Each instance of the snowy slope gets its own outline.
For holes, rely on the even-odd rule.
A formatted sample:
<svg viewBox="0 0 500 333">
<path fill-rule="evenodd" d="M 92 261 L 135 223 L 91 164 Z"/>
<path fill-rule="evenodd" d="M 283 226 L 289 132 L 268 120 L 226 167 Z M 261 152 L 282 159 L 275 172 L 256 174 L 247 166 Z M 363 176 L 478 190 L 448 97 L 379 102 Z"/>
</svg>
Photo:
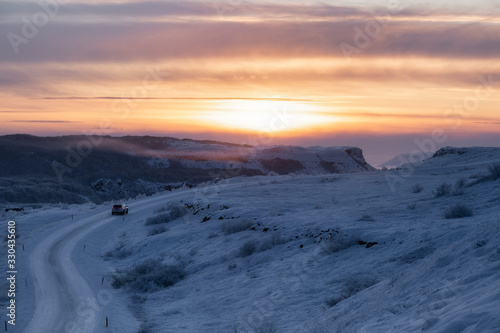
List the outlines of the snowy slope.
<svg viewBox="0 0 500 333">
<path fill-rule="evenodd" d="M 387 183 L 389 171 L 332 175 L 260 176 L 256 178 L 240 177 L 128 202 L 131 214 L 123 218 L 106 215 L 107 206 L 72 205 L 68 211 L 63 206 L 18 213 L 9 212 L 17 221 L 27 249 L 24 260 L 34 255 L 28 250 L 46 240 L 64 215 L 77 214 L 76 222 L 65 219 L 64 223 L 89 223 L 96 228 L 79 237 L 70 257 L 96 296 L 102 288 L 112 294 L 116 306 L 106 306 L 105 310 L 121 328 L 110 326 L 109 331 L 136 332 L 139 326 L 145 332 L 452 332 L 499 332 L 500 282 L 500 221 L 498 207 L 500 200 L 500 179 L 482 179 L 496 159 L 496 150 L 476 147 L 465 153 L 448 153 L 428 159 L 394 188 Z M 446 220 L 444 215 L 451 207 L 464 202 L 472 211 L 473 216 Z M 161 277 L 172 277 L 173 284 L 167 287 L 157 285 L 164 280 L 145 279 L 134 267 L 139 264 L 149 267 L 147 274 L 161 272 Z M 33 301 L 32 277 L 23 269 L 29 285 L 19 296 L 28 303 Z M 110 286 L 113 276 L 134 278 L 117 289 Z M 437 198 L 434 192 L 443 182 L 451 185 L 450 193 Z M 27 326 L 34 310 L 27 307 L 21 318 Z M 176 211 L 170 222 L 146 225 L 148 221 L 166 221 L 166 214 Z M 130 314 L 120 310 L 119 302 L 127 302 Z M 421 186 L 422 191 L 413 191 L 417 184 Z M 82 244 L 89 246 L 85 252 L 81 251 Z M 465 169 L 463 156 L 469 161 Z M 96 332 L 109 330 L 96 327 Z"/>
<path fill-rule="evenodd" d="M 410 162 L 410 161 L 414 163 L 418 163 L 433 156 L 434 152 L 427 152 L 417 151 L 419 152 L 411 153 L 412 154 L 408 153 L 398 155 L 390 160 L 378 165 L 379 168 L 394 168 Z"/>
<path fill-rule="evenodd" d="M 397 168 L 404 169 L 424 169 L 452 167 L 459 167 L 466 169 L 469 167 L 490 165 L 491 164 L 500 163 L 500 148 L 494 147 L 443 147 L 437 151 L 430 157 L 418 163 L 414 164 L 409 163 L 401 165 Z"/>
</svg>

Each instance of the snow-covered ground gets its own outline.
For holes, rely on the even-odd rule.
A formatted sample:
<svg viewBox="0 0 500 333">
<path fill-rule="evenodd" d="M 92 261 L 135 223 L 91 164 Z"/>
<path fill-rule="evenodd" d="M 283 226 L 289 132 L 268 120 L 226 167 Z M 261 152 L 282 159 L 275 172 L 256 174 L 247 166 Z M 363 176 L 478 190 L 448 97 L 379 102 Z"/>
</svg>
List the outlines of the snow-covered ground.
<svg viewBox="0 0 500 333">
<path fill-rule="evenodd" d="M 18 332 L 347 332 L 500 332 L 500 209 L 500 179 L 479 181 L 488 173 L 488 166 L 500 161 L 500 150 L 476 148 L 465 152 L 449 151 L 425 161 L 414 170 L 386 171 L 333 175 L 235 178 L 190 189 L 183 189 L 127 202 L 131 213 L 124 217 L 110 215 L 111 205 L 54 206 L 20 212 L 1 213 L 2 220 L 15 219 L 20 237 L 18 247 Z M 460 203 L 471 209 L 473 216 L 447 219 L 444 214 Z M 435 196 L 439 186 L 444 196 Z M 109 318 L 109 327 L 105 328 L 105 317 Z"/>
</svg>

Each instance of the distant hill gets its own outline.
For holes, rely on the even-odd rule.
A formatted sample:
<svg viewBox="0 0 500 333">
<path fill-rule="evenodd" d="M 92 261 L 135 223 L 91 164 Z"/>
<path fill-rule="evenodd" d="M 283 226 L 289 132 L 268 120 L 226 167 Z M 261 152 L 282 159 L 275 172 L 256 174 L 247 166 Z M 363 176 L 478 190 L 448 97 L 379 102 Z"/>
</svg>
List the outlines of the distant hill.
<svg viewBox="0 0 500 333">
<path fill-rule="evenodd" d="M 500 163 L 500 147 L 464 147 L 460 148 L 452 147 L 445 147 L 440 149 L 430 158 L 424 161 L 422 167 L 430 168 L 435 167 L 455 166 L 467 168 L 476 165 L 481 166 Z"/>
<path fill-rule="evenodd" d="M 408 163 L 401 165 L 396 168 L 398 170 L 403 170 L 407 169 L 418 170 L 438 168 L 463 169 L 473 169 L 482 168 L 484 169 L 491 165 L 500 164 L 500 147 L 451 147 L 444 147 L 435 152 L 432 156 L 418 163 Z"/>
<path fill-rule="evenodd" d="M 397 156 L 390 160 L 378 165 L 379 168 L 395 168 L 407 163 L 411 162 L 412 163 L 417 163 L 422 161 L 430 157 L 435 153 L 433 152 L 420 152 L 420 151 L 417 153 L 409 153 L 397 155 Z"/>
<path fill-rule="evenodd" d="M 17 202 L 37 203 L 42 202 L 63 202 L 80 203 L 86 201 L 100 202 L 113 199 L 134 197 L 140 194 L 151 194 L 185 184 L 195 184 L 220 178 L 274 174 L 309 174 L 362 172 L 376 170 L 365 161 L 361 149 L 354 147 L 311 147 L 307 148 L 294 146 L 252 146 L 221 142 L 146 136 L 104 137 L 70 136 L 48 137 L 40 137 L 28 135 L 9 135 L 0 137 L 0 203 Z"/>
</svg>

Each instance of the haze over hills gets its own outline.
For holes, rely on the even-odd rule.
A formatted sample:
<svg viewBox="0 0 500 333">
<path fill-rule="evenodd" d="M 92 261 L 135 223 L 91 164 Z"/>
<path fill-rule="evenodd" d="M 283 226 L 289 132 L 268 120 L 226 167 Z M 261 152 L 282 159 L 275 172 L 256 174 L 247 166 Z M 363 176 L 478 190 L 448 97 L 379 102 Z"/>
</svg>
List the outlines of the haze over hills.
<svg viewBox="0 0 500 333">
<path fill-rule="evenodd" d="M 50 137 L 40 137 L 28 135 L 10 135 L 0 137 L 0 154 L 6 158 L 0 159 L 0 202 L 23 203 L 55 202 L 82 203 L 86 201 L 101 202 L 105 200 L 134 197 L 140 194 L 150 194 L 180 186 L 184 183 L 195 184 L 220 178 L 274 174 L 303 174 L 348 173 L 371 171 L 376 170 L 364 160 L 362 149 L 354 147 L 311 147 L 307 148 L 295 146 L 252 146 L 220 142 L 145 136 L 107 137 L 72 136 Z"/>
</svg>

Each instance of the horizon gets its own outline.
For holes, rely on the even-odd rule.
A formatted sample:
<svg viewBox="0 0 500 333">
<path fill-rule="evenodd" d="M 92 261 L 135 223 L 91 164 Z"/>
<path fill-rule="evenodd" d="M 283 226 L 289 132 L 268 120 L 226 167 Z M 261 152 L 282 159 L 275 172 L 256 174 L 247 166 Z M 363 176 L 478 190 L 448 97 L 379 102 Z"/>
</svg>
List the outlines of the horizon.
<svg viewBox="0 0 500 333">
<path fill-rule="evenodd" d="M 150 1 L 143 3 L 131 0 L 123 2 L 24 2 L 5 1 L 0 6 L 0 35 L 0 83 L 3 105 L 0 109 L 0 135 L 24 133 L 41 136 L 78 135 L 89 133 L 115 136 L 134 135 L 166 136 L 247 144 L 315 146 L 355 146 L 361 148 L 368 162 L 376 166 L 400 154 L 436 150 L 442 147 L 498 146 L 500 117 L 497 111 L 500 45 L 498 3 L 487 0 L 478 7 L 464 1 L 431 3 L 427 1 L 358 3 L 354 1 L 301 3 L 297 1 Z"/>
<path fill-rule="evenodd" d="M 380 156 L 375 156 L 375 162 L 371 161 L 367 156 L 366 152 L 362 149 L 364 158 L 371 166 L 379 168 L 382 164 L 390 161 L 403 155 L 408 154 L 415 157 L 419 156 L 423 153 L 434 153 L 440 149 L 445 147 L 462 148 L 475 148 L 477 147 L 494 148 L 500 147 L 499 145 L 486 146 L 470 145 L 468 146 L 443 146 L 433 150 L 417 149 L 413 151 L 390 156 L 386 159 L 384 159 Z M 103 137 L 117 138 L 132 137 L 142 137 L 165 138 L 170 138 L 178 140 L 184 140 L 199 141 L 201 142 L 206 141 L 224 144 L 230 144 L 255 146 L 257 145 L 252 145 L 248 142 L 235 142 L 212 139 L 182 137 L 159 135 L 145 135 L 134 134 L 130 135 L 103 135 Z M 40 138 L 47 138 L 64 137 L 79 136 L 86 137 L 94 135 L 90 133 L 86 133 L 59 135 L 37 135 L 25 133 L 16 133 L 14 134 L 0 134 L 0 137 L 5 136 L 32 136 Z M 339 146 L 315 145 L 305 145 L 301 147 L 310 148 L 317 146 L 322 147 L 358 147 L 353 145 Z M 300 145 L 277 144 L 272 144 L 268 145 L 261 145 L 264 146 L 298 146 Z M 428 142 L 424 142 L 425 144 L 420 147 L 424 148 L 428 148 Z M 94 145 L 95 140 L 88 140 Z M 406 162 L 413 162 L 409 160 Z"/>
</svg>

